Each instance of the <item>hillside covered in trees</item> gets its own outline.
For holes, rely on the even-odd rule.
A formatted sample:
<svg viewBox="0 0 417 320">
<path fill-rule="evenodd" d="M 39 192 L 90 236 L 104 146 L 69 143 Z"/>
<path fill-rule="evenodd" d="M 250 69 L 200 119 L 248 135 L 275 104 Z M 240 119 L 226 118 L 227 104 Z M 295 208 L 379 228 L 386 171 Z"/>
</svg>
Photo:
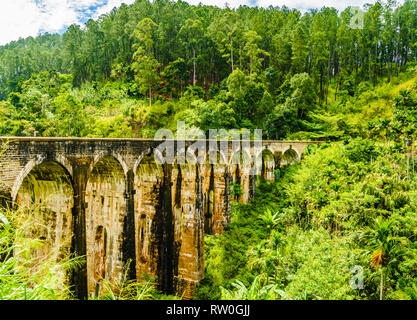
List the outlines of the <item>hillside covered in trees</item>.
<svg viewBox="0 0 417 320">
<path fill-rule="evenodd" d="M 161 127 L 175 129 L 177 120 L 185 120 L 189 127 L 195 126 L 205 130 L 212 128 L 263 128 L 265 138 L 280 139 L 337 139 L 345 135 L 358 134 L 374 114 L 384 117 L 374 104 L 366 113 L 362 123 L 353 122 L 350 113 L 359 111 L 357 101 L 361 94 L 380 84 L 398 81 L 397 77 L 416 63 L 417 55 L 417 1 L 407 1 L 401 6 L 394 7 L 394 3 L 366 5 L 362 18 L 363 28 L 350 28 L 356 13 L 350 7 L 342 12 L 325 7 L 320 10 L 311 10 L 303 14 L 295 9 L 246 7 L 235 9 L 222 9 L 211 6 L 191 6 L 185 2 L 137 0 L 132 6 L 123 5 L 96 20 L 89 20 L 85 27 L 73 25 L 62 35 L 48 34 L 13 42 L 0 48 L 0 135 L 120 137 L 153 137 L 154 132 Z"/>
<path fill-rule="evenodd" d="M 16 41 L 0 47 L 0 136 L 151 137 L 160 128 L 176 129 L 177 121 L 185 121 L 186 126 L 204 129 L 261 128 L 265 139 L 324 140 L 323 144 L 309 148 L 301 163 L 275 170 L 277 181 L 268 183 L 259 177 L 257 198 L 250 204 L 232 204 L 232 223 L 221 236 L 206 236 L 206 276 L 196 292 L 195 299 L 417 299 L 417 176 L 415 172 L 415 144 L 417 125 L 417 1 L 405 1 L 401 6 L 392 1 L 364 6 L 362 28 L 351 28 L 355 12 L 348 8 L 341 12 L 327 7 L 302 13 L 296 9 L 245 7 L 220 9 L 212 6 L 192 6 L 183 1 L 155 0 L 138 0 L 130 6 L 124 5 L 95 20 L 88 21 L 85 27 L 73 25 L 62 35 L 48 34 Z M 352 267 L 362 269 L 363 287 L 351 287 Z M 142 290 L 141 298 L 165 298 L 146 284 Z M 11 279 L 3 294 L 17 292 Z M 13 278 L 4 267 L 0 272 L 4 279 Z M 123 298 L 139 298 L 129 291 Z"/>
</svg>

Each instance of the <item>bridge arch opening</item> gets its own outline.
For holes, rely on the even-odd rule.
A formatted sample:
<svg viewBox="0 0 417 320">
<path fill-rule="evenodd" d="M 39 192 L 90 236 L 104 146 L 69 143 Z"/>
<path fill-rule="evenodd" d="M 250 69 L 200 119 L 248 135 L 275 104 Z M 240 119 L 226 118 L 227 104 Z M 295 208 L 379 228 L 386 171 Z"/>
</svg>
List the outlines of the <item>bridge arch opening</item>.
<svg viewBox="0 0 417 320">
<path fill-rule="evenodd" d="M 122 166 L 118 160 L 111 156 L 105 156 L 96 163 L 89 174 L 86 186 L 85 198 L 86 206 L 86 232 L 87 254 L 87 271 L 88 291 L 89 295 L 95 295 L 104 289 L 103 280 L 114 282 L 109 284 L 115 289 L 114 283 L 121 279 L 123 270 L 122 254 L 121 252 L 123 237 L 123 224 L 126 213 L 125 184 L 125 174 Z"/>
<path fill-rule="evenodd" d="M 261 158 L 262 156 L 261 172 L 260 172 L 262 177 L 266 180 L 270 181 L 274 181 L 275 180 L 275 176 L 274 172 L 276 164 L 275 162 L 275 158 L 272 152 L 268 149 L 263 149 L 262 151 Z"/>
<path fill-rule="evenodd" d="M 289 148 L 282 154 L 281 163 L 282 166 L 288 165 L 298 161 L 300 161 L 300 157 L 298 153 L 295 149 Z"/>
<path fill-rule="evenodd" d="M 240 150 L 232 154 L 230 162 L 230 173 L 231 171 L 233 185 L 231 185 L 231 192 L 233 197 L 235 201 L 242 203 L 247 203 L 249 200 L 250 176 L 250 173 L 252 165 L 251 163 L 252 161 L 251 157 L 247 150 Z"/>
<path fill-rule="evenodd" d="M 283 155 L 281 151 L 277 151 L 274 153 L 275 163 L 276 168 L 280 168 L 281 166 L 282 157 Z"/>
<path fill-rule="evenodd" d="M 73 185 L 70 174 L 60 163 L 53 161 L 45 161 L 33 167 L 24 178 L 17 192 L 16 196 L 15 203 L 19 211 L 16 216 L 17 224 L 24 227 L 25 233 L 24 235 L 27 240 L 32 240 L 37 239 L 41 241 L 37 246 L 29 249 L 30 264 L 36 269 L 36 265 L 40 262 L 48 260 L 52 262 L 57 262 L 61 261 L 69 256 L 70 252 L 73 233 L 73 224 L 72 209 L 74 205 L 74 194 Z M 61 283 L 69 283 L 68 275 L 61 272 L 58 276 Z M 28 243 L 33 243 L 33 241 L 28 241 Z"/>
</svg>

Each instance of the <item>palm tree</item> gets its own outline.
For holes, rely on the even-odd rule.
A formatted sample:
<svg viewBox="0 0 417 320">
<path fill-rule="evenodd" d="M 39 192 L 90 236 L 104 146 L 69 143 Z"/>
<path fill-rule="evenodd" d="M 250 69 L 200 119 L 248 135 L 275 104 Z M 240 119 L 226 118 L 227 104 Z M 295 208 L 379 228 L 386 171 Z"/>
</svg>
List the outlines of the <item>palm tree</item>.
<svg viewBox="0 0 417 320">
<path fill-rule="evenodd" d="M 267 227 L 268 229 L 272 229 L 277 226 L 281 219 L 280 214 L 281 213 L 277 212 L 273 213 L 268 207 L 265 212 L 260 217 Z"/>
<path fill-rule="evenodd" d="M 371 262 L 371 266 L 375 268 L 377 272 L 380 269 L 380 292 L 379 294 L 380 300 L 383 300 L 383 270 L 396 255 L 400 254 L 399 246 L 401 238 L 394 235 L 393 232 L 393 220 L 383 218 L 383 217 L 379 217 L 374 220 L 372 227 L 368 227 L 363 234 L 363 236 L 371 250 L 370 249 Z"/>
<path fill-rule="evenodd" d="M 223 287 L 220 287 L 221 291 L 221 299 L 224 300 L 275 300 L 280 297 L 286 297 L 285 292 L 279 289 L 279 284 L 273 283 L 266 285 L 263 284 L 259 276 L 254 278 L 252 283 L 247 287 L 240 280 L 236 280 L 231 284 L 236 290 L 228 290 Z"/>
</svg>

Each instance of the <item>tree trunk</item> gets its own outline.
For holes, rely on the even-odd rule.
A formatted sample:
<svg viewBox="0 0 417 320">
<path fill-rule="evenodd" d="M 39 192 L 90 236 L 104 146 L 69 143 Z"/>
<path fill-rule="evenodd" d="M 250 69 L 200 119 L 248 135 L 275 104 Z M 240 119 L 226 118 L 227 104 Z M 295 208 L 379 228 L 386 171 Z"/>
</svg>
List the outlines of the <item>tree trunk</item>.
<svg viewBox="0 0 417 320">
<path fill-rule="evenodd" d="M 388 76 L 387 83 L 390 83 L 391 79 L 391 62 L 388 62 Z"/>
<path fill-rule="evenodd" d="M 398 71 L 399 73 L 398 66 L 398 60 L 399 56 L 398 58 L 399 52 L 399 40 L 400 42 L 399 35 L 399 17 L 398 15 L 397 27 L 398 31 L 396 45 L 396 62 L 395 60 L 396 68 L 396 75 L 398 78 Z"/>
<path fill-rule="evenodd" d="M 337 98 L 337 93 L 340 85 L 341 79 L 340 75 L 341 65 L 340 67 L 341 62 L 340 62 L 337 67 L 336 81 L 335 96 L 335 102 Z"/>
<path fill-rule="evenodd" d="M 252 57 L 250 57 L 250 79 L 252 82 Z"/>
<path fill-rule="evenodd" d="M 383 300 L 383 269 L 381 265 L 381 270 L 380 285 L 380 300 Z"/>
<path fill-rule="evenodd" d="M 232 74 L 234 70 L 234 61 L 233 57 L 234 59 L 233 54 L 233 47 L 232 38 L 230 42 L 231 48 L 231 60 Z"/>
<path fill-rule="evenodd" d="M 242 61 L 241 57 L 242 55 L 241 50 L 242 52 L 241 46 L 241 42 L 239 42 L 239 58 L 240 70 L 244 69 L 242 67 Z"/>
<path fill-rule="evenodd" d="M 193 47 L 193 86 L 197 85 L 196 84 L 196 70 L 195 55 L 195 50 Z"/>
<path fill-rule="evenodd" d="M 413 164 L 413 178 L 414 176 L 414 140 L 412 140 L 411 143 L 411 161 Z"/>
<path fill-rule="evenodd" d="M 407 180 L 409 180 L 409 162 L 410 154 L 409 147 L 407 144 Z M 407 142 L 409 141 L 407 138 Z"/>
<path fill-rule="evenodd" d="M 322 77 L 323 79 L 322 71 L 320 71 L 320 90 L 319 101 L 322 102 L 324 97 L 323 92 L 323 81 Z"/>
</svg>

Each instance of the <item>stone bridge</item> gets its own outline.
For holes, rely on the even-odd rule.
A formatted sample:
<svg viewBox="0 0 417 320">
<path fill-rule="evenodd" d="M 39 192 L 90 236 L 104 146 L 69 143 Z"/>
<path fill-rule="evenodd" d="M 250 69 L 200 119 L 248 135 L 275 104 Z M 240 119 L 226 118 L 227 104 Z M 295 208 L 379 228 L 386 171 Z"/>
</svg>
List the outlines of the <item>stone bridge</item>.
<svg viewBox="0 0 417 320">
<path fill-rule="evenodd" d="M 45 244 L 43 250 L 36 250 L 32 254 L 41 259 L 55 255 L 56 259 L 71 254 L 86 257 L 86 265 L 71 275 L 70 280 L 78 297 L 82 299 L 99 294 L 103 289 L 103 281 L 107 281 L 116 288 L 125 273 L 125 266 L 129 265 L 127 274 L 129 279 L 142 279 L 145 275 L 156 276 L 159 289 L 167 293 L 175 293 L 191 299 L 194 286 L 204 276 L 204 234 L 220 234 L 230 221 L 230 205 L 232 201 L 247 203 L 255 194 L 255 176 L 251 173 L 257 162 L 258 174 L 269 180 L 274 180 L 274 169 L 293 161 L 298 161 L 309 144 L 318 142 L 298 141 L 262 141 L 260 150 L 254 151 L 254 141 L 250 145 L 250 151 L 236 150 L 230 141 L 226 141 L 227 152 L 216 151 L 217 164 L 210 163 L 206 152 L 202 154 L 204 161 L 195 162 L 196 156 L 192 147 L 195 141 L 185 141 L 186 163 L 161 164 L 155 160 L 154 152 L 162 141 L 142 139 L 45 138 L 0 137 L 0 204 L 18 209 L 31 208 L 25 212 L 39 211 L 43 223 L 30 235 L 44 240 Z M 210 142 L 221 149 L 217 140 L 199 140 L 207 146 Z M 248 166 L 233 160 L 245 158 L 251 159 Z M 180 147 L 175 141 L 175 151 L 180 152 Z"/>
</svg>

